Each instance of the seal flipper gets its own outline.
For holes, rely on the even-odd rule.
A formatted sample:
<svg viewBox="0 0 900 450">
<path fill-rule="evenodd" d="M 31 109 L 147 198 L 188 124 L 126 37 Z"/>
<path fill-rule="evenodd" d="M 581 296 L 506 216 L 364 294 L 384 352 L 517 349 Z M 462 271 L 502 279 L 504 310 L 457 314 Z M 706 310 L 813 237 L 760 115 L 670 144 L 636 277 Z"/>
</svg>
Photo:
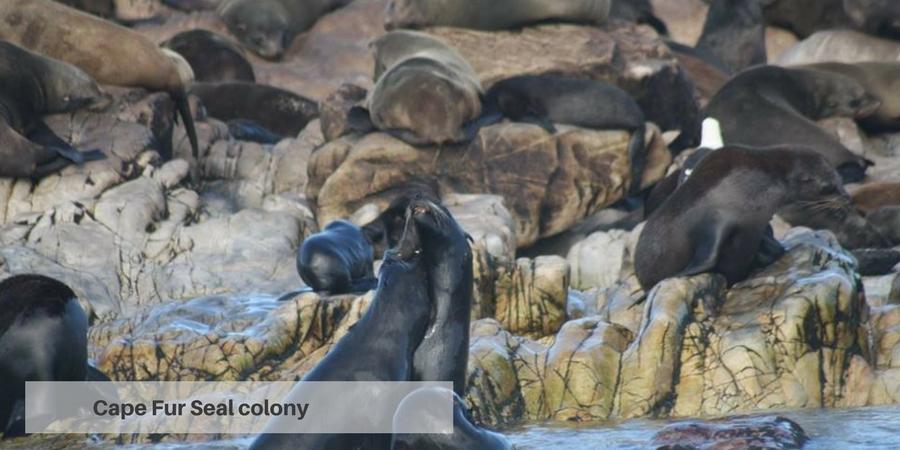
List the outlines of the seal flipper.
<svg viewBox="0 0 900 450">
<path fill-rule="evenodd" d="M 267 129 L 254 121 L 243 119 L 236 119 L 227 122 L 229 131 L 232 137 L 238 140 L 248 141 L 266 144 L 275 144 L 281 141 L 283 138 Z"/>
<path fill-rule="evenodd" d="M 38 144 L 79 166 L 91 161 L 106 159 L 106 155 L 98 149 L 94 149 L 82 152 L 77 149 L 57 135 L 42 121 L 38 121 L 33 127 L 27 138 L 36 144 Z"/>
<path fill-rule="evenodd" d="M 350 129 L 357 132 L 364 133 L 368 133 L 377 129 L 371 119 L 369 111 L 365 108 L 358 106 L 354 106 L 347 112 L 347 123 Z"/>
<path fill-rule="evenodd" d="M 716 267 L 720 253 L 731 233 L 732 224 L 723 224 L 710 230 L 705 228 L 706 234 L 699 240 L 700 244 L 694 251 L 692 259 L 688 266 L 673 277 L 686 277 L 708 272 L 713 271 Z"/>
<path fill-rule="evenodd" d="M 768 225 L 760 243 L 759 249 L 755 255 L 752 267 L 755 269 L 762 269 L 772 264 L 782 257 L 787 252 L 782 245 L 774 236 L 774 232 L 770 224 Z"/>
<path fill-rule="evenodd" d="M 484 114 L 465 125 L 463 131 L 467 142 L 474 140 L 477 136 L 480 129 L 497 123 L 503 120 L 503 115 L 497 111 L 492 113 Z"/>
<path fill-rule="evenodd" d="M 179 115 L 181 116 L 191 147 L 194 159 L 199 159 L 199 145 L 194 122 L 185 90 L 182 88 L 169 93 L 174 102 L 176 107 L 176 122 Z"/>
<path fill-rule="evenodd" d="M 875 164 L 871 161 L 863 158 L 861 165 L 855 162 L 848 162 L 841 165 L 837 168 L 837 170 L 844 184 L 856 183 L 861 181 L 865 178 L 868 167 Z"/>
<path fill-rule="evenodd" d="M 530 114 L 520 118 L 520 122 L 533 124 L 539 126 L 549 133 L 554 135 L 557 131 L 557 128 L 555 126 L 550 120 L 545 117 Z"/>
</svg>

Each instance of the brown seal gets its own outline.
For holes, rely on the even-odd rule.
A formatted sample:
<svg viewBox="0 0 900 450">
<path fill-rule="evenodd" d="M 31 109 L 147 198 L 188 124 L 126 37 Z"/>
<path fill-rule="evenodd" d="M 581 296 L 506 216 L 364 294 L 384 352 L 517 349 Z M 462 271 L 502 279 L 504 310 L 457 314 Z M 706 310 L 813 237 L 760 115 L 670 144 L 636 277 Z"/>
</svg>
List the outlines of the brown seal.
<svg viewBox="0 0 900 450">
<path fill-rule="evenodd" d="M 193 77 L 189 64 L 180 56 L 169 50 L 160 48 L 143 35 L 129 29 L 49 0 L 7 0 L 0 3 L 0 39 L 6 39 L 30 50 L 69 63 L 82 69 L 101 84 L 143 88 L 153 91 L 165 91 L 171 96 L 182 119 L 195 157 L 198 153 L 197 138 L 184 87 Z"/>
<path fill-rule="evenodd" d="M 880 106 L 880 102 L 853 79 L 837 73 L 801 68 L 785 68 L 774 66 L 759 66 L 744 71 L 731 79 L 710 101 L 704 114 L 720 121 L 725 144 L 764 147 L 783 145 L 808 146 L 821 153 L 838 171 L 846 182 L 861 181 L 872 162 L 851 152 L 843 144 L 812 121 L 829 117 L 846 117 L 857 118 L 869 116 Z"/>
<path fill-rule="evenodd" d="M 42 121 L 42 115 L 72 111 L 102 101 L 104 97 L 94 80 L 81 70 L 69 64 L 33 53 L 11 43 L 0 40 L 0 177 L 42 177 L 73 163 L 78 164 L 105 157 L 98 151 L 80 152 L 54 134 Z"/>
<path fill-rule="evenodd" d="M 881 102 L 880 107 L 871 115 L 858 119 L 859 124 L 869 131 L 875 132 L 896 131 L 900 130 L 900 62 L 862 62 L 850 64 L 831 62 L 808 65 L 804 67 L 837 73 L 852 78 L 868 92 Z"/>
<path fill-rule="evenodd" d="M 312 27 L 319 18 L 325 14 L 348 4 L 350 0 L 225 0 L 219 5 L 218 13 L 226 24 L 230 32 L 235 35 L 242 44 L 262 57 L 270 59 L 280 59 L 287 48 L 296 36 Z"/>
<path fill-rule="evenodd" d="M 856 209 L 865 214 L 868 214 L 878 209 L 885 207 L 895 207 L 900 206 L 900 182 L 875 182 L 862 185 L 851 193 L 851 197 L 852 203 Z"/>
<path fill-rule="evenodd" d="M 432 26 L 449 26 L 475 29 L 496 30 L 515 28 L 538 22 L 551 21 L 558 21 L 602 24 L 608 19 L 611 8 L 611 0 L 478 0 L 392 0 L 388 5 L 385 25 L 386 29 L 411 28 L 422 28 Z"/>
<path fill-rule="evenodd" d="M 764 242 L 763 237 L 771 219 L 780 207 L 799 201 L 831 201 L 845 196 L 839 176 L 820 154 L 798 147 L 756 149 L 734 146 L 727 146 L 711 153 L 702 160 L 684 182 L 649 218 L 639 238 L 635 252 L 635 270 L 641 286 L 647 292 L 665 278 L 695 275 L 706 272 L 720 273 L 732 284 L 745 279 L 753 267 L 756 256 Z"/>
<path fill-rule="evenodd" d="M 352 127 L 359 131 L 369 131 L 374 128 L 391 134 L 413 145 L 456 143 L 472 140 L 471 130 L 466 131 L 466 125 L 480 116 L 482 88 L 478 77 L 467 61 L 455 50 L 439 39 L 420 32 L 403 30 L 390 32 L 373 42 L 375 53 L 375 73 L 378 77 L 377 83 L 367 97 L 367 109 L 357 108 L 351 109 Z"/>
</svg>

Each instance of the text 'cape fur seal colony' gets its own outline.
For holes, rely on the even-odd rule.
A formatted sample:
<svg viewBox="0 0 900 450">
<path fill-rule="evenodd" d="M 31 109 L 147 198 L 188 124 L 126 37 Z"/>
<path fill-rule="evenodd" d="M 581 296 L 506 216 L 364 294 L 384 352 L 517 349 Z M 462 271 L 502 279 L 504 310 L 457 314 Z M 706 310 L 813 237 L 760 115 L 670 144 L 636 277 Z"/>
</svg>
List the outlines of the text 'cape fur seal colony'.
<svg viewBox="0 0 900 450">
<path fill-rule="evenodd" d="M 54 134 L 42 120 L 42 115 L 68 112 L 97 103 L 104 98 L 95 82 L 86 73 L 74 66 L 30 52 L 9 42 L 0 41 L 0 177 L 42 177 L 59 170 L 73 163 L 78 164 L 105 157 L 101 151 L 80 152 Z"/>
<path fill-rule="evenodd" d="M 8 40 L 40 54 L 67 62 L 82 69 L 100 83 L 120 86 L 144 88 L 153 91 L 165 91 L 171 96 L 183 121 L 195 158 L 199 156 L 196 133 L 186 94 L 186 85 L 194 78 L 190 66 L 181 56 L 167 49 L 160 48 L 146 37 L 132 30 L 49 0 L 5 0 L 0 3 L 0 39 Z"/>
<path fill-rule="evenodd" d="M 845 196 L 839 176 L 822 156 L 812 151 L 795 147 L 753 149 L 734 146 L 728 146 L 706 155 L 692 173 L 659 208 L 650 215 L 638 241 L 635 252 L 635 270 L 642 288 L 648 292 L 663 279 L 712 272 L 723 274 L 730 285 L 742 280 L 750 273 L 770 220 L 779 208 L 793 202 L 822 200 Z"/>
</svg>

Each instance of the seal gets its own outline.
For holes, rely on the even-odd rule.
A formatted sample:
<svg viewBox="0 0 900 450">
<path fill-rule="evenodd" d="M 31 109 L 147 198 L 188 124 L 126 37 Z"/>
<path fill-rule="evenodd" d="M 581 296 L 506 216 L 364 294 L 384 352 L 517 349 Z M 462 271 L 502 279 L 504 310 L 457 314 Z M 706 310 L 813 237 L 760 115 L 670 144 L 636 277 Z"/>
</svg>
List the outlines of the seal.
<svg viewBox="0 0 900 450">
<path fill-rule="evenodd" d="M 758 0 L 714 0 L 711 4 L 705 21 L 701 35 L 695 47 L 702 52 L 707 52 L 713 55 L 733 72 L 738 72 L 750 66 L 766 63 L 765 25 L 760 5 Z"/>
<path fill-rule="evenodd" d="M 421 242 L 411 218 L 396 251 L 387 252 L 381 269 L 377 291 L 365 314 L 310 372 L 303 377 L 301 381 L 409 381 L 412 373 L 413 355 L 424 337 L 429 324 L 432 307 L 428 289 L 427 262 L 419 255 Z M 332 450 L 345 449 L 378 449 L 389 448 L 391 435 L 277 434 L 260 434 L 250 448 L 255 450 L 284 449 Z M 289 396 L 300 399 L 303 386 L 297 385 Z M 294 420 L 284 418 L 276 420 Z"/>
<path fill-rule="evenodd" d="M 801 66 L 812 69 L 836 73 L 851 78 L 862 86 L 868 93 L 872 95 L 880 102 L 880 106 L 872 114 L 858 119 L 859 124 L 867 131 L 874 133 L 896 131 L 900 130 L 900 75 L 900 62 L 862 62 L 850 64 L 834 62 Z"/>
<path fill-rule="evenodd" d="M 330 223 L 320 232 L 309 236 L 300 247 L 297 258 L 297 269 L 304 282 L 318 292 L 326 292 L 333 295 L 354 292 L 366 291 L 373 287 L 376 281 L 373 272 L 373 251 L 372 246 L 360 228 L 347 221 L 338 220 Z"/>
<path fill-rule="evenodd" d="M 284 137 L 296 137 L 308 123 L 318 117 L 318 103 L 286 90 L 267 85 L 236 81 L 217 83 L 195 83 L 189 88 L 189 93 L 199 98 L 209 116 L 225 121 L 246 120 L 253 122 L 274 133 Z"/>
<path fill-rule="evenodd" d="M 214 82 L 237 81 L 255 82 L 255 77 L 253 69 L 243 52 L 238 46 L 225 37 L 207 30 L 195 29 L 177 34 L 161 45 L 183 56 L 189 63 L 197 81 L 202 82 Z"/>
<path fill-rule="evenodd" d="M 472 129 L 466 127 L 481 114 L 481 96 L 483 92 L 479 78 L 467 61 L 455 50 L 439 39 L 420 32 L 401 30 L 388 33 L 372 43 L 375 54 L 375 73 L 378 78 L 366 101 L 366 108 L 358 107 L 351 108 L 348 118 L 351 128 L 359 132 L 367 132 L 377 129 L 392 135 L 412 145 L 451 144 L 466 142 L 473 138 Z"/>
<path fill-rule="evenodd" d="M 165 91 L 171 96 L 182 119 L 195 158 L 199 156 L 196 132 L 184 87 L 193 77 L 189 64 L 179 55 L 167 49 L 162 49 L 140 33 L 49 0 L 9 0 L 0 3 L 0 39 L 8 40 L 37 53 L 66 62 L 82 69 L 101 84 L 144 88 L 151 91 Z"/>
<path fill-rule="evenodd" d="M 847 28 L 852 26 L 852 22 L 846 13 L 843 6 L 844 0 L 759 0 L 763 8 L 763 13 L 767 24 L 774 25 L 790 30 L 800 38 L 804 38 L 820 30 Z"/>
<path fill-rule="evenodd" d="M 668 29 L 665 23 L 655 15 L 652 3 L 648 0 L 612 0 L 609 16 L 611 18 L 639 24 L 645 24 L 653 28 L 659 35 L 669 35 Z"/>
<path fill-rule="evenodd" d="M 829 30 L 815 33 L 782 54 L 778 60 L 778 65 L 790 65 L 809 64 L 821 62 L 840 62 L 849 63 L 871 61 L 900 61 L 900 43 L 890 40 L 869 35 L 858 31 L 848 30 Z"/>
<path fill-rule="evenodd" d="M 404 28 L 414 29 L 435 26 L 443 26 L 487 30 L 499 30 L 517 28 L 538 22 L 551 21 L 602 24 L 608 19 L 611 8 L 611 0 L 571 0 L 563 2 L 548 0 L 391 0 L 387 7 L 385 28 L 389 30 Z"/>
<path fill-rule="evenodd" d="M 98 149 L 82 153 L 55 135 L 42 121 L 42 115 L 67 112 L 93 105 L 104 100 L 103 95 L 94 80 L 81 70 L 69 64 L 30 52 L 12 43 L 0 41 L 0 177 L 42 177 L 71 164 L 82 164 L 87 161 L 106 158 Z"/>
<path fill-rule="evenodd" d="M 887 37 L 896 40 L 900 40 L 900 3 L 893 0 L 843 0 L 844 11 L 850 19 L 855 28 L 870 34 Z"/>
<path fill-rule="evenodd" d="M 497 433 L 480 428 L 473 424 L 460 397 L 449 390 L 438 388 L 422 388 L 408 395 L 399 405 L 393 419 L 395 433 L 392 438 L 391 450 L 425 450 L 430 449 L 453 450 L 512 450 L 512 446 L 505 437 Z M 409 429 L 412 424 L 425 423 L 439 419 L 434 417 L 421 417 L 422 411 L 432 411 L 428 406 L 443 401 L 452 396 L 453 402 L 453 432 L 449 434 L 403 434 L 396 430 Z"/>
<path fill-rule="evenodd" d="M 864 214 L 868 214 L 885 207 L 900 207 L 900 182 L 875 182 L 862 185 L 851 193 L 851 202 L 857 210 Z"/>
<path fill-rule="evenodd" d="M 16 275 L 0 282 L 0 426 L 5 438 L 24 434 L 25 381 L 84 381 L 87 376 L 87 337 L 88 319 L 76 296 L 68 286 L 54 279 L 39 275 Z M 51 403 L 43 406 L 51 409 L 60 407 Z M 29 415 L 38 415 L 41 411 L 29 411 Z"/>
<path fill-rule="evenodd" d="M 900 206 L 886 206 L 873 211 L 866 215 L 866 220 L 885 238 L 893 245 L 900 245 Z"/>
<path fill-rule="evenodd" d="M 714 117 L 720 121 L 725 143 L 754 147 L 766 147 L 782 145 L 808 146 L 821 153 L 836 168 L 846 183 L 861 181 L 872 162 L 851 152 L 834 137 L 812 121 L 835 116 L 858 118 L 865 117 L 877 111 L 880 102 L 853 79 L 836 73 L 800 68 L 785 68 L 773 66 L 759 66 L 744 71 L 732 78 L 710 101 L 706 108 L 706 117 Z"/>
<path fill-rule="evenodd" d="M 265 58 L 275 60 L 281 59 L 286 49 L 297 35 L 311 28 L 319 18 L 327 13 L 349 4 L 351 0 L 223 0 L 219 6 L 217 11 L 229 30 L 242 44 L 255 53 Z"/>
<path fill-rule="evenodd" d="M 482 102 L 483 116 L 489 123 L 494 118 L 505 117 L 514 121 L 536 123 L 551 133 L 556 133 L 554 123 L 568 124 L 585 128 L 605 130 L 614 129 L 628 130 L 632 133 L 629 152 L 632 169 L 631 193 L 639 190 L 641 178 L 646 162 L 645 134 L 646 130 L 644 114 L 637 102 L 627 93 L 616 86 L 598 81 L 549 75 L 535 76 L 526 75 L 514 77 L 497 82 L 487 91 Z"/>
<path fill-rule="evenodd" d="M 752 268 L 769 222 L 778 209 L 790 203 L 800 201 L 831 201 L 845 196 L 839 176 L 824 157 L 808 149 L 797 147 L 754 149 L 736 146 L 727 146 L 708 154 L 698 165 L 691 176 L 649 217 L 635 249 L 635 271 L 642 287 L 647 293 L 663 279 L 714 272 L 724 275 L 730 285 L 745 279 Z"/>
</svg>

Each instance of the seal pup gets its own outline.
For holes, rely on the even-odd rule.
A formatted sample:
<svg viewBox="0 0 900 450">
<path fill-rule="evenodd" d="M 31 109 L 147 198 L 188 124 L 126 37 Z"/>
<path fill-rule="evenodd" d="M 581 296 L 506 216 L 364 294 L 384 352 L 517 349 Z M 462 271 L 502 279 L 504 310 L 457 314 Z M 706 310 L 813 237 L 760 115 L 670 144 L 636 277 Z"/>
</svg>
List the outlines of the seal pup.
<svg viewBox="0 0 900 450">
<path fill-rule="evenodd" d="M 776 211 L 787 204 L 799 201 L 817 201 L 845 196 L 840 178 L 825 158 L 815 152 L 797 147 L 754 149 L 730 145 L 711 153 L 700 162 L 693 173 L 648 219 L 635 248 L 635 271 L 642 287 L 647 293 L 663 279 L 715 272 L 724 275 L 730 285 L 745 279 L 752 267 L 766 228 Z"/>
<path fill-rule="evenodd" d="M 195 159 L 199 154 L 196 132 L 185 90 L 186 86 L 193 78 L 190 66 L 181 56 L 167 49 L 162 49 L 140 33 L 49 0 L 7 0 L 0 3 L 0 39 L 8 40 L 37 53 L 66 62 L 82 69 L 99 83 L 121 86 L 146 88 L 151 91 L 164 91 L 170 95 L 183 122 Z"/>
<path fill-rule="evenodd" d="M 412 145 L 453 144 L 470 141 L 474 137 L 470 123 L 480 116 L 482 88 L 479 78 L 466 60 L 455 50 L 439 39 L 420 32 L 404 30 L 390 32 L 371 43 L 375 54 L 375 73 L 379 75 L 376 84 L 367 97 L 366 107 L 352 107 L 347 117 L 351 128 L 358 132 L 367 132 L 377 129 L 392 135 Z"/>
<path fill-rule="evenodd" d="M 320 232 L 312 235 L 303 242 L 298 252 L 297 261 L 298 272 L 305 283 L 318 292 L 326 292 L 332 295 L 370 290 L 377 283 L 373 273 L 373 248 L 361 229 L 352 223 L 340 219 L 330 223 Z"/>
<path fill-rule="evenodd" d="M 377 290 L 365 314 L 310 372 L 303 377 L 301 381 L 407 381 L 411 379 L 414 353 L 424 337 L 429 323 L 432 307 L 428 289 L 427 262 L 419 255 L 420 241 L 415 227 L 410 220 L 396 251 L 387 251 L 381 268 Z M 282 449 L 289 450 L 368 450 L 389 449 L 391 435 L 329 434 L 260 434 L 249 448 L 256 450 Z M 296 397 L 298 393 L 292 392 L 289 396 Z M 298 385 L 294 391 L 304 388 Z"/>
<path fill-rule="evenodd" d="M 42 56 L 5 41 L 0 41 L 0 177 L 41 177 L 61 169 L 70 164 L 82 164 L 87 161 L 106 158 L 99 150 L 80 152 L 54 134 L 42 121 L 42 115 L 68 112 L 99 103 L 104 98 L 97 84 L 83 71 L 69 64 Z"/>
<path fill-rule="evenodd" d="M 163 42 L 162 46 L 174 51 L 184 57 L 190 65 L 197 82 L 214 82 L 237 81 L 255 82 L 255 76 L 252 66 L 246 58 L 242 50 L 235 44 L 223 36 L 207 30 L 195 29 L 180 33 Z"/>
<path fill-rule="evenodd" d="M 235 81 L 216 83 L 195 83 L 190 86 L 189 93 L 199 98 L 209 116 L 228 122 L 242 119 L 253 122 L 278 135 L 285 137 L 296 137 L 310 121 L 318 117 L 318 107 L 317 103 L 289 91 L 272 86 L 246 82 Z"/>
<path fill-rule="evenodd" d="M 853 79 L 880 102 L 880 106 L 871 114 L 857 119 L 860 125 L 869 132 L 887 132 L 900 130 L 900 62 L 861 62 L 850 64 L 834 62 L 829 62 L 800 66 L 810 69 L 837 73 Z"/>
<path fill-rule="evenodd" d="M 835 116 L 856 118 L 865 117 L 875 112 L 880 105 L 879 101 L 851 78 L 831 72 L 799 68 L 785 68 L 765 65 L 748 69 L 733 77 L 710 101 L 706 108 L 706 116 L 720 119 L 725 143 L 755 147 L 766 147 L 780 145 L 799 145 L 814 148 L 829 160 L 847 183 L 861 181 L 872 162 L 851 152 L 834 137 L 812 121 Z"/>
<path fill-rule="evenodd" d="M 646 130 L 644 114 L 637 102 L 627 93 L 616 86 L 604 82 L 549 75 L 523 75 L 496 82 L 487 92 L 482 101 L 483 117 L 487 118 L 485 124 L 502 117 L 517 121 L 538 124 L 551 134 L 557 132 L 554 123 L 558 123 L 599 130 L 620 129 L 630 131 L 632 135 L 629 150 L 632 178 L 630 192 L 639 190 L 641 178 L 646 162 L 645 134 Z"/>
<path fill-rule="evenodd" d="M 713 0 L 708 12 L 701 35 L 695 47 L 702 52 L 707 52 L 713 55 L 733 72 L 738 72 L 750 66 L 766 63 L 767 59 L 766 53 L 765 26 L 761 8 L 758 0 Z"/>
<path fill-rule="evenodd" d="M 480 428 L 474 425 L 466 413 L 466 408 L 461 398 L 453 392 L 442 388 L 422 388 L 408 395 L 399 405 L 393 419 L 395 433 L 392 438 L 391 450 L 513 450 L 512 446 L 505 437 L 500 434 Z M 431 411 L 428 405 L 447 400 L 451 396 L 453 400 L 453 432 L 449 434 L 402 434 L 395 431 L 404 428 L 408 429 L 411 425 L 433 422 L 438 419 L 434 417 L 422 417 L 422 411 Z"/>
<path fill-rule="evenodd" d="M 6 438 L 24 434 L 25 381 L 85 381 L 87 376 L 87 337 L 88 319 L 74 292 L 64 284 L 51 278 L 39 275 L 16 275 L 0 282 L 0 429 Z M 47 408 L 57 408 L 61 405 L 48 404 Z"/>
<path fill-rule="evenodd" d="M 327 13 L 349 4 L 351 0 L 224 0 L 218 7 L 217 12 L 232 34 L 246 47 L 263 58 L 277 60 L 281 58 L 296 36 L 312 27 L 319 18 Z"/>
<path fill-rule="evenodd" d="M 389 30 L 404 28 L 414 29 L 435 26 L 445 26 L 486 30 L 500 30 L 516 28 L 539 22 L 550 21 L 602 24 L 608 19 L 611 8 L 611 0 L 569 0 L 565 1 L 551 0 L 391 0 L 387 7 L 385 28 Z"/>
</svg>

